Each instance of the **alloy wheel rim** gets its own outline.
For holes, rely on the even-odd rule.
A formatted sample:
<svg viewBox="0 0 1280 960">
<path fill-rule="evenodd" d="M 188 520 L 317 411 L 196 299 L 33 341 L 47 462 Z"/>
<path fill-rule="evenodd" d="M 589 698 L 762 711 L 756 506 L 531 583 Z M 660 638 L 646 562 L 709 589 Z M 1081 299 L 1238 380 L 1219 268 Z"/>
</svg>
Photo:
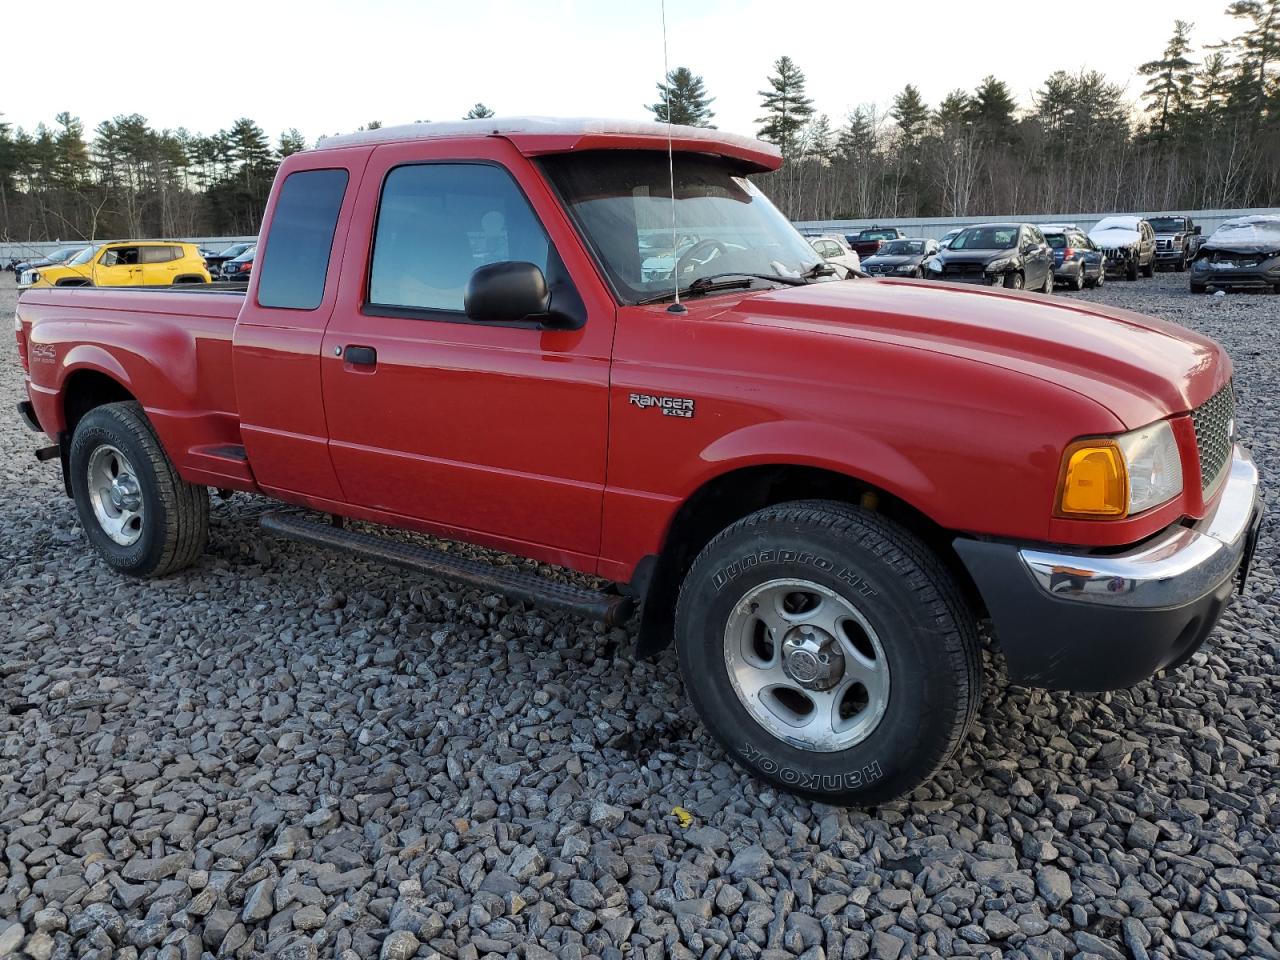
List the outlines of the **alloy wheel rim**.
<svg viewBox="0 0 1280 960">
<path fill-rule="evenodd" d="M 804 579 L 775 579 L 751 588 L 739 600 L 727 620 L 723 641 L 726 670 L 736 695 L 753 719 L 770 734 L 795 747 L 814 752 L 834 752 L 856 746 L 872 734 L 887 709 L 890 690 L 889 667 L 881 641 L 868 620 L 851 601 L 823 585 Z"/>
<path fill-rule="evenodd" d="M 143 533 L 144 507 L 141 489 L 134 466 L 118 448 L 108 444 L 97 447 L 90 456 L 87 467 L 87 488 L 95 519 L 99 526 L 113 542 L 122 546 L 130 546 L 137 542 Z"/>
</svg>

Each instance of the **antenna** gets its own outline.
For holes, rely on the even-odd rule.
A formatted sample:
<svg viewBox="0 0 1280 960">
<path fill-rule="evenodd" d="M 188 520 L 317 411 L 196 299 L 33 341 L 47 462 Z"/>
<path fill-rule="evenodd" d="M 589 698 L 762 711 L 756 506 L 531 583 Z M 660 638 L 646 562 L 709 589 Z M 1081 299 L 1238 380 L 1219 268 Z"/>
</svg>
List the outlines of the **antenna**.
<svg viewBox="0 0 1280 960">
<path fill-rule="evenodd" d="M 671 197 L 672 267 L 672 279 L 674 290 L 674 301 L 668 308 L 668 312 L 677 313 L 684 313 L 688 310 L 680 303 L 679 277 L 677 271 L 679 260 L 677 249 L 677 213 L 674 173 L 672 134 L 671 91 L 672 85 L 668 63 L 667 34 L 665 12 L 665 0 L 660 0 L 663 44 L 664 83 L 666 95 L 667 123 L 667 137 L 669 172 L 669 181 Z"/>
</svg>

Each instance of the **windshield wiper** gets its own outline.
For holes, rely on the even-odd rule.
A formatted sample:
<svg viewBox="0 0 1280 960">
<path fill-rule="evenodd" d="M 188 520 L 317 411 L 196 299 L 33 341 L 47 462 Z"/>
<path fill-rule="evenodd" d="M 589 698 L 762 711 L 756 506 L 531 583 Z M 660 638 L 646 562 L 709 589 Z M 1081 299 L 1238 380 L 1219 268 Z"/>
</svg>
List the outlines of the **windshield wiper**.
<svg viewBox="0 0 1280 960">
<path fill-rule="evenodd" d="M 736 271 L 730 271 L 699 277 L 679 291 L 681 296 L 700 295 L 717 291 L 749 287 L 755 280 L 763 280 L 791 286 L 807 285 L 808 280 L 798 277 L 791 277 L 775 274 L 755 273 Z M 673 291 L 636 301 L 638 305 L 643 305 L 662 302 L 675 296 Z"/>
</svg>

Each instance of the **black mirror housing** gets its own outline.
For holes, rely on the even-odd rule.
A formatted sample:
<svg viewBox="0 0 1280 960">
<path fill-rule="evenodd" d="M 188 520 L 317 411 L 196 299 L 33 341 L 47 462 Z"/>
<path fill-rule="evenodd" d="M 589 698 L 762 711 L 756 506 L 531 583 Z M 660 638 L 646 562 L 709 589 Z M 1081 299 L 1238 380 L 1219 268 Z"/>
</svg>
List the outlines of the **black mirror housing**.
<svg viewBox="0 0 1280 960">
<path fill-rule="evenodd" d="M 464 312 L 469 319 L 481 322 L 516 322 L 527 319 L 544 317 L 549 312 L 551 296 L 543 271 L 535 264 L 524 261 L 500 261 L 475 268 L 469 279 L 464 294 Z"/>
</svg>

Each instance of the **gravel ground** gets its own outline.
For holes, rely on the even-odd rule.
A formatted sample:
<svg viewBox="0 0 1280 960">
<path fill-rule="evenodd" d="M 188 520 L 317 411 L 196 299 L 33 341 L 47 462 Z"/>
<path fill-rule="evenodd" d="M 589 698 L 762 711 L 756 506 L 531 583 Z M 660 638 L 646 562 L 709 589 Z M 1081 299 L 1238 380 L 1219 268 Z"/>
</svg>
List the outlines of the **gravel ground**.
<svg viewBox="0 0 1280 960">
<path fill-rule="evenodd" d="M 688 709 L 672 654 L 652 664 L 617 655 L 628 634 L 436 583 L 416 584 L 397 571 L 261 537 L 255 522 L 268 503 L 245 495 L 213 503 L 210 553 L 196 568 L 164 581 L 138 585 L 109 572 L 88 549 L 55 469 L 30 457 L 36 442 L 9 413 L 23 381 L 7 335 L 0 360 L 0 648 L 0 957 L 318 957 L 761 957 L 1280 957 L 1280 754 L 1275 509 L 1265 529 L 1253 579 L 1204 650 L 1181 672 L 1110 696 L 1050 694 L 1008 686 L 988 656 L 988 697 L 958 760 L 909 799 L 868 811 L 829 808 L 766 789 L 731 766 Z M 1167 317 L 1218 337 L 1235 355 L 1241 427 L 1266 475 L 1280 477 L 1280 367 L 1274 351 L 1280 296 L 1190 297 L 1184 275 L 1164 275 L 1078 295 Z M 15 298 L 9 280 L 0 281 L 0 313 L 8 317 Z"/>
</svg>

